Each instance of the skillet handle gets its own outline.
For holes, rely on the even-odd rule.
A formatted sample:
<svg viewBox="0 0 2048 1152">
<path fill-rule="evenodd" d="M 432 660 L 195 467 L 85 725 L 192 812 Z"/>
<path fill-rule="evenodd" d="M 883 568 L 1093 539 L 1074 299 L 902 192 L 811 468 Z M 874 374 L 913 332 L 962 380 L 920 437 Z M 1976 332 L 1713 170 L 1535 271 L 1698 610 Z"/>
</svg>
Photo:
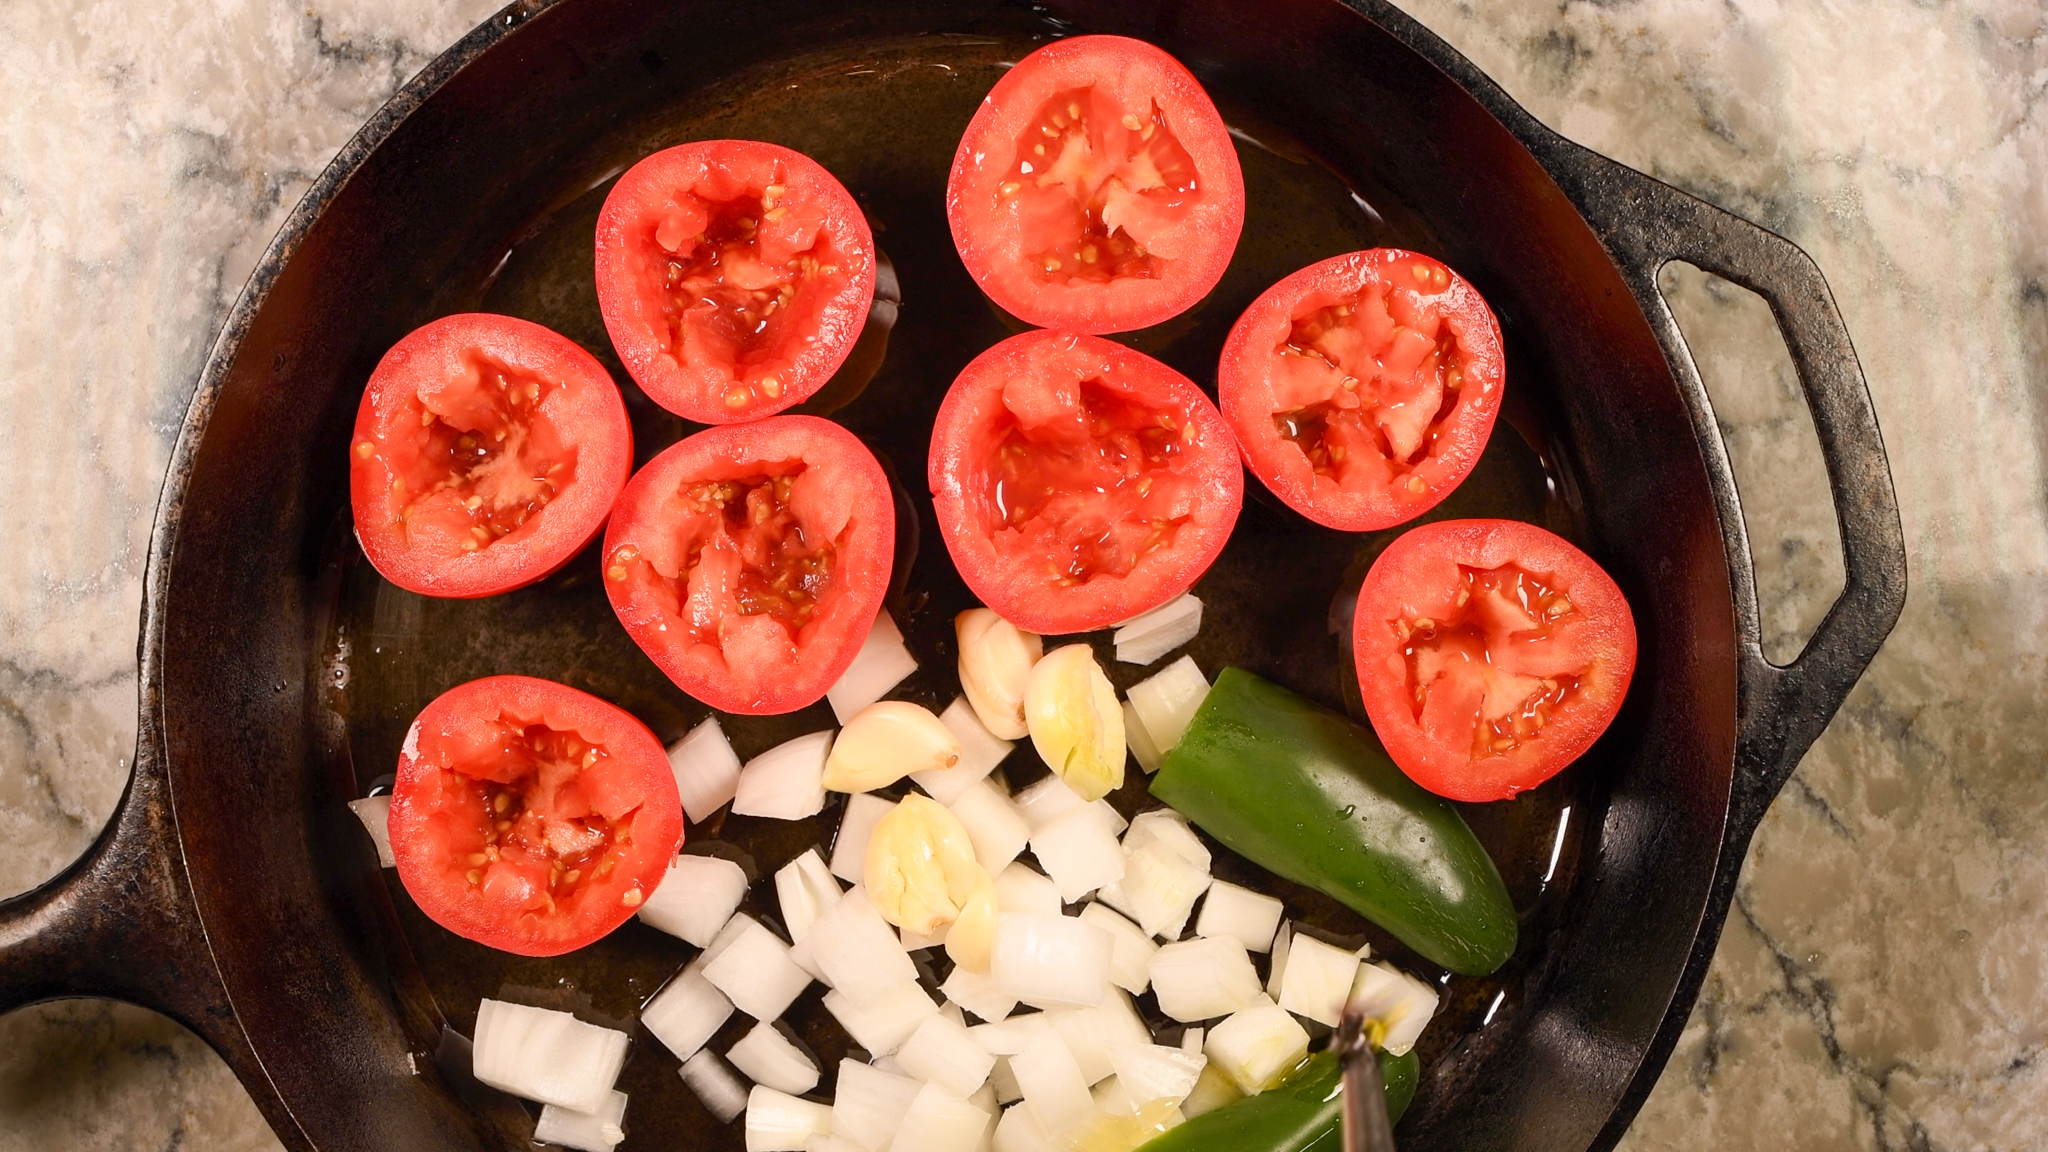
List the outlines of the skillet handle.
<svg viewBox="0 0 2048 1152">
<path fill-rule="evenodd" d="M 1678 375 L 1710 473 L 1734 586 L 1740 662 L 1736 793 L 1729 818 L 1745 840 L 1806 751 L 1828 723 L 1897 621 L 1906 599 L 1907 563 L 1900 516 L 1875 411 L 1846 328 L 1820 271 L 1802 249 L 1774 233 L 1619 163 L 1579 148 L 1587 159 L 1571 192 L 1621 268 Z M 1769 303 L 1790 355 L 1821 446 L 1843 551 L 1846 587 L 1791 664 L 1774 666 L 1764 656 L 1750 545 L 1727 452 L 1700 374 L 1658 284 L 1658 273 L 1671 260 L 1684 260 L 1755 292 Z"/>
</svg>

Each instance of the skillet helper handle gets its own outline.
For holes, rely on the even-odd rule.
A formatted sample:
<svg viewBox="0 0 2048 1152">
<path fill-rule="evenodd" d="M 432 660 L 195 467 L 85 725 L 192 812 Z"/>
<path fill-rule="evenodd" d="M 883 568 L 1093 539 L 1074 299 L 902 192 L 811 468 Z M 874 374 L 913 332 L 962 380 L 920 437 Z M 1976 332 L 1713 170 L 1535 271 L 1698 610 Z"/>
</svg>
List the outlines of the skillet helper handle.
<svg viewBox="0 0 2048 1152">
<path fill-rule="evenodd" d="M 1623 165 L 1586 150 L 1578 188 L 1568 188 L 1614 255 L 1681 380 L 1702 452 L 1709 463 L 1727 556 L 1734 575 L 1741 667 L 1736 810 L 1730 815 L 1747 834 L 1755 825 L 1806 751 L 1828 723 L 1897 621 L 1906 598 L 1906 552 L 1895 492 L 1872 401 L 1847 331 L 1821 272 L 1803 250 L 1775 233 Z M 1751 550 L 1724 442 L 1694 361 L 1657 282 L 1663 265 L 1682 259 L 1759 294 L 1769 304 L 1790 354 L 1821 448 L 1843 551 L 1845 588 L 1791 664 L 1774 666 L 1763 654 Z"/>
</svg>

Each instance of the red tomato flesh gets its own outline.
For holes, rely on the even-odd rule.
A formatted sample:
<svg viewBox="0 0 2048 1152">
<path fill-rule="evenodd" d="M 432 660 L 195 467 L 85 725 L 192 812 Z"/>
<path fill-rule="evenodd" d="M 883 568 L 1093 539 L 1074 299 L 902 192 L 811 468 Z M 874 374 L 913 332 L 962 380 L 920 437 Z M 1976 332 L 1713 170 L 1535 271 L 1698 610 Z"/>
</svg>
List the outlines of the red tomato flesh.
<svg viewBox="0 0 2048 1152">
<path fill-rule="evenodd" d="M 1447 267 L 1425 256 L 1396 249 L 1376 249 L 1323 260 L 1282 280 L 1257 299 L 1233 328 L 1219 365 L 1219 396 L 1252 471 L 1287 504 L 1320 524 L 1351 531 L 1377 530 L 1406 522 L 1437 504 L 1467 476 L 1484 449 L 1500 405 L 1505 378 L 1498 324 L 1477 292 Z"/>
<path fill-rule="evenodd" d="M 1233 527 L 1242 498 L 1242 475 L 1229 434 L 1218 413 L 1195 385 L 1155 360 L 1103 339 L 1035 330 L 1004 341 L 971 362 L 952 385 L 936 419 L 928 475 L 942 532 L 964 581 L 989 607 L 1023 629 L 1046 634 L 1072 633 L 1112 625 L 1162 603 L 1190 587 L 1213 561 Z"/>
<path fill-rule="evenodd" d="M 597 940 L 630 917 L 661 880 L 685 833 L 680 801 L 662 744 L 640 721 L 602 700 L 552 681 L 502 675 L 461 684 L 429 703 L 409 730 L 398 766 L 388 825 L 400 879 L 423 912 L 450 931 L 497 949 L 530 956 L 554 956 Z"/>
<path fill-rule="evenodd" d="M 606 590 L 626 630 L 681 689 L 723 712 L 778 715 L 817 701 L 855 657 L 881 605 L 894 561 L 894 503 L 885 473 L 864 445 L 838 425 L 815 417 L 781 416 L 751 424 L 710 429 L 685 439 L 652 460 L 632 479 L 619 501 L 604 545 Z"/>
<path fill-rule="evenodd" d="M 827 171 L 800 153 L 764 142 L 721 140 L 682 145 L 648 156 L 628 171 L 608 195 L 597 227 L 596 272 L 601 311 L 615 347 L 632 376 L 657 403 L 691 420 L 716 424 L 756 419 L 794 405 L 818 391 L 845 358 L 865 323 L 874 290 L 875 264 L 871 231 L 852 197 Z"/>
<path fill-rule="evenodd" d="M 1583 753 L 1606 728 L 1620 707 L 1635 665 L 1636 641 L 1632 612 L 1614 581 L 1585 554 L 1544 529 L 1510 520 L 1439 521 L 1401 535 L 1375 562 L 1361 589 L 1354 625 L 1354 652 L 1363 699 L 1375 728 L 1396 763 L 1422 786 L 1458 800 L 1503 799 L 1541 783 Z"/>
<path fill-rule="evenodd" d="M 491 595 L 541 579 L 575 555 L 598 532 L 631 468 L 631 430 L 619 392 L 601 365 L 574 343 L 541 326 L 506 316 L 472 314 L 444 317 L 412 332 L 386 353 L 372 375 L 357 414 L 351 457 L 351 500 L 358 539 L 379 574 L 410 591 L 447 598 Z"/>
<path fill-rule="evenodd" d="M 1212 288 L 1229 262 L 1243 221 L 1243 180 L 1227 130 L 1200 84 L 1171 56 L 1144 42 L 1111 36 L 1083 36 L 1055 42 L 1030 54 L 1002 76 L 967 127 L 949 178 L 948 217 L 967 270 L 998 305 L 1032 325 L 1091 333 L 1125 331 L 1157 323 L 1189 308 Z"/>
</svg>

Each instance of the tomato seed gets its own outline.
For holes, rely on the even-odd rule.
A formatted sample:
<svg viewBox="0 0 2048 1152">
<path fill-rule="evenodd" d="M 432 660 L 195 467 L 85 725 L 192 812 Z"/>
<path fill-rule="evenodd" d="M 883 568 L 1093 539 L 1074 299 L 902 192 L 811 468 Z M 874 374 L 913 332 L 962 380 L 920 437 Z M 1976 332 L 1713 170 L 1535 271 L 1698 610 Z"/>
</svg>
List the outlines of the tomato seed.
<svg viewBox="0 0 2048 1152">
<path fill-rule="evenodd" d="M 358 444 L 356 450 L 358 457 L 366 459 L 372 456 L 375 451 L 375 444 L 369 441 L 365 441 Z"/>
<path fill-rule="evenodd" d="M 644 898 L 640 888 L 636 887 L 628 890 L 621 898 L 622 904 L 627 907 L 637 907 Z"/>
</svg>

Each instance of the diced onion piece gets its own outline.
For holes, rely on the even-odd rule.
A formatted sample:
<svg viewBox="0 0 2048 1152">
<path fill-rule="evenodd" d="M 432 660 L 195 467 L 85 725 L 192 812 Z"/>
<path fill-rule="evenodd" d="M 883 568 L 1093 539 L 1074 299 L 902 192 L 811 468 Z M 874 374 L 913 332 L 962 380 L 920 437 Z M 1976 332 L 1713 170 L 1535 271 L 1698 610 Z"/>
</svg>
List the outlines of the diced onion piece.
<svg viewBox="0 0 2048 1152">
<path fill-rule="evenodd" d="M 1274 1005 L 1258 1004 L 1241 1010 L 1208 1031 L 1204 1047 L 1205 1055 L 1249 1096 L 1269 1089 L 1306 1057 L 1309 1041 L 1308 1033 L 1286 1010 Z"/>
<path fill-rule="evenodd" d="M 1206 871 L 1211 868 L 1212 854 L 1190 827 L 1185 817 L 1170 808 L 1160 808 L 1141 813 L 1132 820 L 1123 841 L 1127 854 L 1155 842 L 1162 843 L 1187 860 Z"/>
<path fill-rule="evenodd" d="M 910 701 L 891 700 L 872 703 L 849 719 L 833 743 L 825 765 L 823 784 L 829 790 L 855 794 L 883 788 L 915 772 L 937 774 L 951 769 L 961 761 L 961 740 L 931 711 Z"/>
<path fill-rule="evenodd" d="M 1012 1015 L 999 1022 L 973 1026 L 968 1029 L 969 1035 L 986 1050 L 997 1056 L 1010 1056 L 1021 1052 L 1032 1037 L 1051 1028 L 1049 1013 L 1035 1012 Z"/>
<path fill-rule="evenodd" d="M 610 1092 L 603 1106 L 595 1112 L 575 1111 L 551 1104 L 543 1106 L 533 1134 L 533 1141 L 554 1144 L 587 1152 L 608 1152 L 624 1139 L 623 1120 L 628 1101 L 627 1094 L 615 1090 Z"/>
<path fill-rule="evenodd" d="M 1137 1106 L 1116 1076 L 1109 1075 L 1092 1087 L 1091 1093 L 1096 1110 L 1106 1116 L 1131 1117 L 1136 1116 Z"/>
<path fill-rule="evenodd" d="M 677 974 L 642 1008 L 641 1023 L 680 1059 L 687 1060 L 698 1052 L 734 1012 L 732 1003 L 693 966 Z"/>
<path fill-rule="evenodd" d="M 976 858 L 991 876 L 997 875 L 1016 858 L 1029 840 L 1030 826 L 1011 800 L 991 781 L 985 780 L 970 788 L 948 807 L 965 827 L 973 843 Z"/>
<path fill-rule="evenodd" d="M 1119 897 L 1127 902 L 1141 928 L 1150 935 L 1175 938 L 1182 933 L 1194 905 L 1212 882 L 1206 866 L 1191 860 L 1170 841 L 1154 839 L 1144 843 L 1134 851 L 1127 849 L 1125 873 L 1116 886 Z"/>
<path fill-rule="evenodd" d="M 1117 628 L 1112 638 L 1118 662 L 1147 665 L 1190 641 L 1199 633 L 1203 610 L 1202 602 L 1192 594 L 1184 593 L 1166 603 L 1130 619 Z"/>
<path fill-rule="evenodd" d="M 1205 1065 L 1194 1088 L 1181 1106 L 1182 1114 L 1191 1119 L 1244 1098 L 1244 1094 L 1232 1079 L 1211 1061 Z"/>
<path fill-rule="evenodd" d="M 895 1054 L 898 1063 L 907 1074 L 940 1087 L 957 1097 L 971 1096 L 985 1084 L 995 1059 L 969 1036 L 965 1027 L 940 1014 L 925 1019 Z"/>
<path fill-rule="evenodd" d="M 873 1152 L 856 1142 L 836 1133 L 813 1137 L 806 1145 L 805 1152 Z"/>
<path fill-rule="evenodd" d="M 1094 1106 L 1089 1088 L 1071 1051 L 1057 1033 L 1049 1030 L 1029 1038 L 1023 1051 L 1010 1057 L 1011 1071 L 1016 1078 L 1026 1106 L 1032 1110 L 1041 1130 L 1063 1134 L 1085 1119 Z"/>
<path fill-rule="evenodd" d="M 1292 923 L 1283 923 L 1276 936 L 1270 956 L 1270 972 L 1264 988 L 1270 997 L 1277 1001 L 1282 985 L 1288 960 L 1291 953 Z"/>
<path fill-rule="evenodd" d="M 1043 761 L 1084 800 L 1095 800 L 1120 787 L 1123 781 L 1126 756 L 1122 709 L 1113 689 L 1087 644 L 1070 644 L 1047 654 L 1033 666 L 1025 691 L 1025 715 L 1031 740 Z"/>
<path fill-rule="evenodd" d="M 1278 1001 L 1280 1006 L 1307 1019 L 1333 1027 L 1340 1021 L 1359 968 L 1359 959 L 1355 952 L 1334 946 L 1312 936 L 1297 933 L 1292 939 Z"/>
<path fill-rule="evenodd" d="M 998 917 L 994 943 L 994 976 L 1004 992 L 1039 1007 L 1091 1007 L 1100 1004 L 1108 988 L 1108 972 L 1112 943 L 1106 931 L 1075 918 L 1037 913 L 1004 913 Z"/>
<path fill-rule="evenodd" d="M 748 884 L 745 871 L 732 861 L 713 856 L 684 854 L 672 860 L 660 884 L 646 897 L 637 914 L 641 921 L 701 948 L 707 946 L 731 918 L 745 894 Z"/>
<path fill-rule="evenodd" d="M 995 1130 L 993 1144 L 993 1152 L 1062 1152 L 1062 1145 L 1056 1145 L 1044 1132 L 1032 1110 L 1026 1104 L 1017 1104 L 1006 1109 Z"/>
<path fill-rule="evenodd" d="M 952 1002 L 984 1021 L 995 1022 L 1004 1020 L 1015 1010 L 1017 999 L 1002 990 L 992 974 L 977 973 L 957 964 L 939 989 Z"/>
<path fill-rule="evenodd" d="M 917 933 L 908 928 L 898 928 L 899 939 L 905 952 L 910 953 L 927 950 L 943 946 L 950 928 L 950 924 L 941 924 L 932 934 Z"/>
<path fill-rule="evenodd" d="M 1157 747 L 1135 708 L 1127 698 L 1122 705 L 1125 718 L 1126 740 L 1132 754 L 1144 772 L 1150 774 L 1157 772 L 1163 760 L 1163 753 Z"/>
<path fill-rule="evenodd" d="M 974 1103 L 955 1094 L 936 1082 L 925 1084 L 907 1110 L 889 1146 L 892 1152 L 974 1152 L 989 1126 L 990 1115 Z"/>
<path fill-rule="evenodd" d="M 904 644 L 900 631 L 889 612 L 884 608 L 878 614 L 854 660 L 826 694 L 835 716 L 842 725 L 854 715 L 882 698 L 919 666 Z"/>
<path fill-rule="evenodd" d="M 699 973 L 737 940 L 751 927 L 759 927 L 759 921 L 750 915 L 742 912 L 734 915 L 697 957 L 690 962 L 688 969 Z"/>
<path fill-rule="evenodd" d="M 833 908 L 814 921 L 811 931 L 813 954 L 834 989 L 845 999 L 866 1009 L 895 994 L 900 985 L 917 980 L 916 966 L 902 949 L 893 929 L 875 909 L 863 888 L 857 886 L 845 894 Z"/>
<path fill-rule="evenodd" d="M 958 672 L 965 696 L 985 727 L 1000 739 L 1015 740 L 1027 734 L 1024 699 L 1030 672 L 1042 655 L 1042 640 L 1036 635 L 1020 630 L 988 608 L 976 608 L 960 613 L 955 621 L 959 650 Z"/>
<path fill-rule="evenodd" d="M 1086 1082 L 1092 1085 L 1111 1075 L 1114 1071 L 1109 1054 L 1117 1045 L 1150 1043 L 1150 1032 L 1124 992 L 1113 988 L 1107 991 L 1101 1004 L 1091 1008 L 1058 1009 L 1044 1013 L 1073 1054 Z"/>
<path fill-rule="evenodd" d="M 775 747 L 747 762 L 741 772 L 732 809 L 735 814 L 785 820 L 805 819 L 821 811 L 827 794 L 822 782 L 824 766 L 835 734 L 828 730 L 801 736 Z"/>
<path fill-rule="evenodd" d="M 348 805 L 362 823 L 375 845 L 380 867 L 387 868 L 395 867 L 395 858 L 389 841 L 388 818 L 392 796 L 385 794 L 350 801 Z"/>
<path fill-rule="evenodd" d="M 734 798 L 742 765 L 723 732 L 717 716 L 712 715 L 692 729 L 668 749 L 667 755 L 685 811 L 691 823 L 701 823 Z"/>
<path fill-rule="evenodd" d="M 860 1007 L 838 990 L 827 993 L 823 999 L 824 1006 L 860 1047 L 877 1057 L 887 1056 L 896 1052 L 926 1018 L 937 1015 L 938 1005 L 923 988 L 913 980 L 898 985 L 864 1007 Z"/>
<path fill-rule="evenodd" d="M 1284 908 L 1282 901 L 1221 880 L 1213 880 L 1207 892 L 1195 931 L 1200 936 L 1235 936 L 1250 952 L 1263 953 L 1270 951 Z"/>
<path fill-rule="evenodd" d="M 839 1065 L 833 1108 L 833 1131 L 868 1149 L 880 1148 L 890 1139 L 922 1086 L 917 1080 L 845 1058 Z"/>
<path fill-rule="evenodd" d="M 831 1134 L 832 1110 L 828 1105 L 807 1101 L 763 1085 L 755 1085 L 746 1101 L 745 1142 L 746 1152 L 802 1152 L 811 1137 Z"/>
<path fill-rule="evenodd" d="M 758 1024 L 728 1050 L 727 1059 L 740 1071 L 757 1083 L 793 1095 L 801 1095 L 815 1089 L 821 1076 L 816 1064 L 772 1023 L 764 1021 Z"/>
<path fill-rule="evenodd" d="M 1015 912 L 1042 913 L 1056 916 L 1062 914 L 1062 904 L 1057 886 L 1049 879 L 1022 863 L 1011 863 L 994 877 L 999 911 L 1006 913 Z"/>
<path fill-rule="evenodd" d="M 1023 789 L 1016 795 L 1014 803 L 1034 830 L 1052 822 L 1062 816 L 1086 806 L 1087 802 L 1055 774 L 1046 776 Z"/>
<path fill-rule="evenodd" d="M 1200 1027 L 1190 1027 L 1184 1030 L 1180 1044 L 1180 1049 L 1185 1052 L 1198 1055 L 1202 1052 L 1205 1035 L 1205 1029 Z"/>
<path fill-rule="evenodd" d="M 1077 902 L 1104 884 L 1121 881 L 1125 870 L 1124 854 L 1115 836 L 1093 809 L 1083 806 L 1033 831 L 1029 844 L 1040 864 L 1058 887 L 1063 901 Z"/>
<path fill-rule="evenodd" d="M 1176 746 L 1210 688 L 1210 684 L 1191 657 L 1183 656 L 1153 676 L 1132 686 L 1126 695 L 1147 730 L 1153 744 L 1162 757 Z"/>
<path fill-rule="evenodd" d="M 627 1034 L 579 1021 L 570 1013 L 486 999 L 481 1003 L 472 1054 L 474 1075 L 479 1081 L 517 1096 L 582 1112 L 596 1112 L 604 1107 L 625 1059 Z"/>
<path fill-rule="evenodd" d="M 795 942 L 804 941 L 816 919 L 839 900 L 843 892 L 815 849 L 809 849 L 775 873 L 775 880 L 778 902 L 786 928 Z"/>
<path fill-rule="evenodd" d="M 1008 1056 L 999 1056 L 994 1058 L 989 1080 L 989 1085 L 999 1105 L 1007 1105 L 1022 1099 L 1022 1093 L 1014 1075 L 1010 1070 Z"/>
<path fill-rule="evenodd" d="M 811 977 L 789 957 L 789 946 L 760 924 L 752 924 L 703 969 L 703 975 L 739 1009 L 758 1020 L 770 1021 L 780 1016 L 811 983 Z"/>
<path fill-rule="evenodd" d="M 1428 984 L 1385 963 L 1360 965 L 1350 995 L 1350 1004 L 1371 1021 L 1377 1021 L 1386 1029 L 1381 1044 L 1390 1053 L 1399 1057 L 1409 1051 L 1435 1012 L 1439 1002 L 1438 992 Z"/>
<path fill-rule="evenodd" d="M 983 725 L 964 696 L 955 699 L 939 716 L 939 720 L 959 740 L 960 760 L 950 768 L 913 772 L 911 777 L 916 784 L 940 803 L 950 805 L 976 783 L 985 778 L 1008 757 L 1014 746 L 1010 741 L 996 737 Z"/>
<path fill-rule="evenodd" d="M 746 1109 L 749 1101 L 747 1088 L 731 1070 L 709 1049 L 694 1054 L 683 1062 L 680 1071 L 681 1078 L 713 1115 L 722 1123 L 729 1123 Z"/>
<path fill-rule="evenodd" d="M 831 873 L 849 883 L 861 883 L 865 869 L 866 850 L 874 825 L 895 806 L 892 801 L 869 794 L 857 794 L 849 797 L 843 817 L 832 847 Z"/>
<path fill-rule="evenodd" d="M 1110 973 L 1112 982 L 1135 996 L 1143 993 L 1150 987 L 1150 963 L 1159 946 L 1134 923 L 1105 904 L 1097 902 L 1090 904 L 1082 910 L 1078 918 L 1103 929 L 1112 939 L 1112 953 Z"/>
<path fill-rule="evenodd" d="M 1251 1005 L 1260 994 L 1259 982 L 1242 943 L 1231 937 L 1196 938 L 1163 946 L 1151 961 L 1152 987 L 1162 1012 L 1184 1024 L 1228 1015 Z"/>
</svg>

